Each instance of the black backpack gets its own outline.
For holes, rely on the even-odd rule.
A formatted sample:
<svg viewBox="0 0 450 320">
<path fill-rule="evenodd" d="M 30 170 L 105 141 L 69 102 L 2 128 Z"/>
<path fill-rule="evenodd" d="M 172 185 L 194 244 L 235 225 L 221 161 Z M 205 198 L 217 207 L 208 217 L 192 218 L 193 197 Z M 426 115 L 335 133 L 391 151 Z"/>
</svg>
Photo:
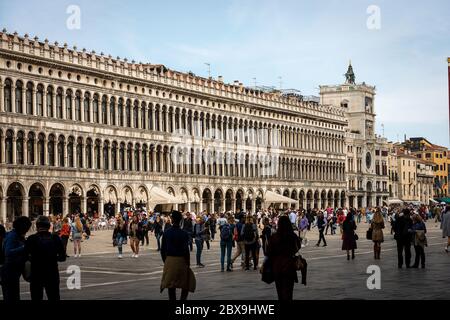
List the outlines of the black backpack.
<svg viewBox="0 0 450 320">
<path fill-rule="evenodd" d="M 250 224 L 246 224 L 244 227 L 244 240 L 248 242 L 252 242 L 255 238 L 255 233 L 253 227 L 254 226 Z"/>
<path fill-rule="evenodd" d="M 226 223 L 228 224 L 224 224 L 221 228 L 221 230 L 220 234 L 221 240 L 226 241 L 230 240 L 231 236 L 232 236 L 231 232 L 231 228 L 230 224 Z"/>
</svg>

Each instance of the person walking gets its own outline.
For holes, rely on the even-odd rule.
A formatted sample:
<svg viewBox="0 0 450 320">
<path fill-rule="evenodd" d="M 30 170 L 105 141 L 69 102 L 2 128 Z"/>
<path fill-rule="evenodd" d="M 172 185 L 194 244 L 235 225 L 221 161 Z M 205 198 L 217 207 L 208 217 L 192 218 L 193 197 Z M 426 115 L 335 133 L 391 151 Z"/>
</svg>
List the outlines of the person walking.
<svg viewBox="0 0 450 320">
<path fill-rule="evenodd" d="M 350 250 L 352 254 L 352 259 L 356 258 L 355 257 L 355 253 L 354 251 L 357 247 L 357 242 L 356 244 L 357 237 L 355 233 L 355 231 L 357 227 L 354 218 L 353 212 L 352 212 L 347 215 L 347 216 L 343 224 L 343 236 L 342 234 L 343 241 L 342 246 L 342 250 L 345 250 L 347 253 L 347 260 L 350 260 Z"/>
<path fill-rule="evenodd" d="M 443 238 L 447 238 L 447 243 L 445 247 L 445 251 L 448 253 L 449 252 L 450 242 L 450 206 L 447 206 L 445 213 L 442 216 L 441 226 Z"/>
<path fill-rule="evenodd" d="M 293 262 L 293 258 L 301 246 L 300 240 L 293 230 L 291 222 L 287 216 L 282 216 L 279 218 L 277 232 L 270 237 L 267 249 L 267 255 L 270 260 L 272 266 L 278 298 L 280 300 L 293 300 L 293 294 L 294 284 L 298 282 L 297 271 Z"/>
<path fill-rule="evenodd" d="M 3 247 L 5 259 L 1 272 L 3 298 L 5 302 L 14 302 L 20 300 L 20 281 L 19 281 L 27 259 L 25 248 L 25 236 L 31 227 L 31 222 L 29 218 L 24 216 L 22 216 L 15 219 L 13 223 L 13 229 L 7 233 L 3 242 Z"/>
<path fill-rule="evenodd" d="M 403 251 L 405 254 L 405 261 L 406 268 L 410 268 L 411 258 L 411 234 L 409 231 L 412 226 L 412 221 L 410 217 L 410 210 L 407 208 L 405 208 L 394 221 L 394 239 L 396 240 L 397 244 L 398 264 L 398 268 L 402 269 L 403 263 Z"/>
<path fill-rule="evenodd" d="M 66 253 L 62 242 L 59 235 L 49 233 L 50 225 L 50 221 L 48 217 L 44 216 L 38 216 L 36 223 L 37 233 L 29 236 L 25 243 L 25 251 L 31 262 L 31 270 L 30 285 L 31 299 L 38 301 L 43 300 L 43 294 L 44 290 L 49 301 L 56 301 L 60 300 L 60 290 L 59 286 L 60 282 L 58 263 L 66 260 Z"/>
<path fill-rule="evenodd" d="M 131 257 L 134 258 L 138 258 L 139 256 L 139 247 L 140 243 L 143 238 L 143 234 L 142 225 L 137 214 L 135 214 L 132 218 L 130 223 L 129 226 L 129 231 L 130 245 L 132 252 L 133 252 Z"/>
<path fill-rule="evenodd" d="M 225 224 L 221 224 L 219 227 L 220 237 L 221 259 L 221 272 L 224 272 L 225 262 L 225 252 L 227 256 L 227 271 L 232 271 L 231 266 L 231 256 L 234 239 L 233 241 L 234 227 L 235 229 L 234 217 L 230 216 Z"/>
<path fill-rule="evenodd" d="M 73 244 L 74 246 L 74 257 L 81 257 L 81 242 L 83 235 L 83 225 L 79 216 L 76 216 L 73 223 L 71 227 Z"/>
<path fill-rule="evenodd" d="M 298 228 L 299 230 L 299 237 L 301 241 L 303 247 L 307 245 L 308 241 L 306 236 L 308 231 L 309 226 L 309 222 L 307 216 L 306 218 L 305 214 L 302 214 L 300 219 Z"/>
<path fill-rule="evenodd" d="M 418 268 L 420 262 L 421 268 L 425 268 L 425 252 L 424 250 L 427 243 L 426 235 L 427 231 L 426 226 L 422 218 L 418 213 L 413 216 L 413 224 L 410 230 L 412 234 L 414 247 L 415 251 L 415 261 L 412 268 Z"/>
<path fill-rule="evenodd" d="M 147 216 L 144 212 L 141 222 L 142 226 L 142 235 L 141 246 L 144 246 L 144 239 L 145 241 L 146 246 L 149 246 L 149 238 L 148 234 L 150 230 L 150 224 L 148 220 Z"/>
<path fill-rule="evenodd" d="M 69 221 L 67 217 L 66 216 L 63 220 L 63 223 L 59 235 L 63 244 L 64 250 L 66 253 L 66 257 L 70 257 L 67 254 L 67 246 L 71 231 L 71 227 L 69 223 Z"/>
<path fill-rule="evenodd" d="M 272 234 L 272 228 L 270 224 L 270 219 L 266 217 L 263 220 L 263 226 L 261 234 L 262 246 L 264 256 L 267 256 L 267 248 L 269 240 Z"/>
<path fill-rule="evenodd" d="M 196 258 L 197 266 L 201 268 L 205 267 L 205 265 L 201 263 L 201 256 L 203 248 L 205 233 L 205 227 L 203 219 L 201 216 L 198 216 L 196 220 L 196 224 L 194 226 L 194 236 L 196 248 Z"/>
<path fill-rule="evenodd" d="M 210 250 L 210 241 L 212 241 L 211 220 L 211 216 L 209 216 L 209 217 L 205 215 L 203 219 L 205 229 L 203 237 L 205 244 L 206 242 L 207 250 Z"/>
<path fill-rule="evenodd" d="M 155 222 L 153 224 L 153 231 L 156 239 L 157 245 L 157 251 L 160 251 L 161 249 L 161 238 L 163 234 L 163 222 L 159 214 L 156 218 Z M 166 224 L 168 228 L 170 224 L 167 224 L 167 221 Z"/>
<path fill-rule="evenodd" d="M 189 238 L 189 243 L 190 251 L 193 251 L 193 239 L 194 225 L 191 214 L 188 212 L 185 219 L 183 219 L 183 223 L 182 228 L 188 234 Z"/>
<path fill-rule="evenodd" d="M 383 229 L 385 228 L 384 219 L 379 210 L 377 210 L 373 217 L 372 222 L 370 227 L 372 231 L 372 240 L 374 244 L 374 259 L 380 259 L 381 251 L 381 243 L 385 241 L 384 240 Z"/>
<path fill-rule="evenodd" d="M 209 224 L 209 232 L 211 239 L 211 241 L 214 241 L 215 237 L 215 235 L 217 232 L 217 220 L 216 215 L 214 212 L 209 218 L 208 220 Z M 209 240 L 207 244 L 208 249 L 208 251 L 210 247 L 209 244 Z"/>
<path fill-rule="evenodd" d="M 245 248 L 244 239 L 242 233 L 243 226 L 245 225 L 245 216 L 242 214 L 238 216 L 239 220 L 234 231 L 234 236 L 233 238 L 235 242 L 236 240 L 236 246 L 237 248 L 235 253 L 232 259 L 232 266 L 233 268 L 233 264 L 240 255 L 241 259 L 241 266 L 244 267 L 245 265 L 244 258 Z"/>
<path fill-rule="evenodd" d="M 257 240 L 259 236 L 257 227 L 253 220 L 253 216 L 247 216 L 245 225 L 243 227 L 241 233 L 243 237 L 245 248 L 245 270 L 250 270 L 250 253 L 252 254 L 253 262 L 253 270 L 257 270 L 258 263 L 256 249 L 257 251 Z"/>
<path fill-rule="evenodd" d="M 125 244 L 127 239 L 128 232 L 127 227 L 127 225 L 122 216 L 118 215 L 115 227 L 113 231 L 112 240 L 113 238 L 113 245 L 118 247 L 118 259 L 122 259 L 123 248 L 123 244 Z"/>
<path fill-rule="evenodd" d="M 160 290 L 161 294 L 166 287 L 168 290 L 169 300 L 174 301 L 176 300 L 176 289 L 181 289 L 181 295 L 180 300 L 187 300 L 188 294 L 195 291 L 196 283 L 195 277 L 190 267 L 189 235 L 185 231 L 180 228 L 180 222 L 182 221 L 182 217 L 181 213 L 177 211 L 173 211 L 171 215 L 172 225 L 169 229 L 165 231 L 162 238 L 161 251 L 161 256 L 164 263 L 163 275 L 162 276 Z"/>
<path fill-rule="evenodd" d="M 321 211 L 318 216 L 317 225 L 319 232 L 319 239 L 317 244 L 315 245 L 318 247 L 319 247 L 322 240 L 324 241 L 323 247 L 327 246 L 327 244 L 324 236 L 324 232 L 325 226 L 327 223 L 325 219 L 324 215 Z"/>
</svg>

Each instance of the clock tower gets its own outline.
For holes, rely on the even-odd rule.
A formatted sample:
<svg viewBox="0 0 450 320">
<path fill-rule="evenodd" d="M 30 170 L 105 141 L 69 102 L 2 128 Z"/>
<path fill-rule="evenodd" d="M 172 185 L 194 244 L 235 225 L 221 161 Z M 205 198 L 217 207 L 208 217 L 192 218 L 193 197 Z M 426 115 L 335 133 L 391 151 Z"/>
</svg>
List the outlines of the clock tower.
<svg viewBox="0 0 450 320">
<path fill-rule="evenodd" d="M 387 171 L 383 168 L 387 161 L 387 152 L 388 148 L 386 139 L 381 138 L 375 134 L 375 111 L 374 107 L 375 93 L 375 86 L 368 85 L 364 82 L 360 83 L 356 83 L 356 78 L 351 61 L 348 66 L 347 71 L 344 75 L 345 81 L 343 84 L 331 86 L 320 86 L 320 104 L 327 105 L 340 106 L 346 114 L 347 123 L 346 134 L 346 148 L 347 158 L 346 169 L 349 192 L 349 199 L 348 203 L 352 206 L 361 208 L 381 205 L 383 200 L 388 200 L 383 192 L 385 184 L 387 186 Z M 382 154 L 386 154 L 386 159 L 382 158 Z M 385 180 L 380 179 L 381 176 L 386 176 Z"/>
</svg>

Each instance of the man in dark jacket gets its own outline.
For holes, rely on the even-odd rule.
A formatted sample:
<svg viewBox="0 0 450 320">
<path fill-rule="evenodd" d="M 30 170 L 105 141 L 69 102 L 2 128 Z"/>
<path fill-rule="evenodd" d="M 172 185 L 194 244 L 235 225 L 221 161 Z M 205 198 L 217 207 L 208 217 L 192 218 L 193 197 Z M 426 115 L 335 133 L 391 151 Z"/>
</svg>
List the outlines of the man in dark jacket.
<svg viewBox="0 0 450 320">
<path fill-rule="evenodd" d="M 25 243 L 25 251 L 30 257 L 31 267 L 30 291 L 32 300 L 43 300 L 43 290 L 45 289 L 48 300 L 60 300 L 60 293 L 59 286 L 60 280 L 59 275 L 58 262 L 62 262 L 66 260 L 66 254 L 61 239 L 56 235 L 49 233 L 50 226 L 50 222 L 47 216 L 39 216 L 36 222 L 37 233 L 30 236 Z"/>
<path fill-rule="evenodd" d="M 325 226 L 327 225 L 327 221 L 326 221 L 323 213 L 320 213 L 318 217 L 317 225 L 319 232 L 319 239 L 317 244 L 316 245 L 318 247 L 323 239 L 324 244 L 323 245 L 324 247 L 328 245 L 327 244 L 324 235 Z"/>
<path fill-rule="evenodd" d="M 188 234 L 189 238 L 189 245 L 190 251 L 193 251 L 193 240 L 194 224 L 192 220 L 192 217 L 190 213 L 187 213 L 187 217 L 183 219 L 182 228 L 182 230 L 186 232 Z"/>
<path fill-rule="evenodd" d="M 31 222 L 29 218 L 24 216 L 20 216 L 13 223 L 13 230 L 6 234 L 3 244 L 5 259 L 1 272 L 3 297 L 4 301 L 11 302 L 20 300 L 20 278 L 27 258 L 24 245 L 25 241 L 25 236 L 31 226 Z"/>
<path fill-rule="evenodd" d="M 394 238 L 397 242 L 398 262 L 398 268 L 402 268 L 403 264 L 403 250 L 405 253 L 405 262 L 406 268 L 410 268 L 411 258 L 411 235 L 408 231 L 412 226 L 412 220 L 410 216 L 410 209 L 404 209 L 396 219 L 393 225 L 394 233 L 395 231 Z"/>
</svg>

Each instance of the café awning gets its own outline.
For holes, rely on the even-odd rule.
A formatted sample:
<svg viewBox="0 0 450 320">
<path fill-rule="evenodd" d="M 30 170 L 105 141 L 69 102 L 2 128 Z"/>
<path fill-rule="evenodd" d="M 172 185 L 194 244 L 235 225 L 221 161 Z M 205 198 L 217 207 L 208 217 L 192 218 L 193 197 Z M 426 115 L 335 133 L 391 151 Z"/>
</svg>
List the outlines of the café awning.
<svg viewBox="0 0 450 320">
<path fill-rule="evenodd" d="M 387 200 L 382 201 L 388 205 L 395 204 L 403 204 L 403 201 L 399 199 L 390 199 L 388 200 Z"/>
<path fill-rule="evenodd" d="M 156 205 L 173 204 L 184 203 L 179 199 L 159 188 L 154 186 L 150 191 L 149 198 L 149 206 L 147 207 L 152 208 L 156 206 Z"/>
<path fill-rule="evenodd" d="M 266 191 L 264 201 L 267 203 L 298 203 L 298 200 L 292 199 L 274 192 L 270 191 Z"/>
</svg>

